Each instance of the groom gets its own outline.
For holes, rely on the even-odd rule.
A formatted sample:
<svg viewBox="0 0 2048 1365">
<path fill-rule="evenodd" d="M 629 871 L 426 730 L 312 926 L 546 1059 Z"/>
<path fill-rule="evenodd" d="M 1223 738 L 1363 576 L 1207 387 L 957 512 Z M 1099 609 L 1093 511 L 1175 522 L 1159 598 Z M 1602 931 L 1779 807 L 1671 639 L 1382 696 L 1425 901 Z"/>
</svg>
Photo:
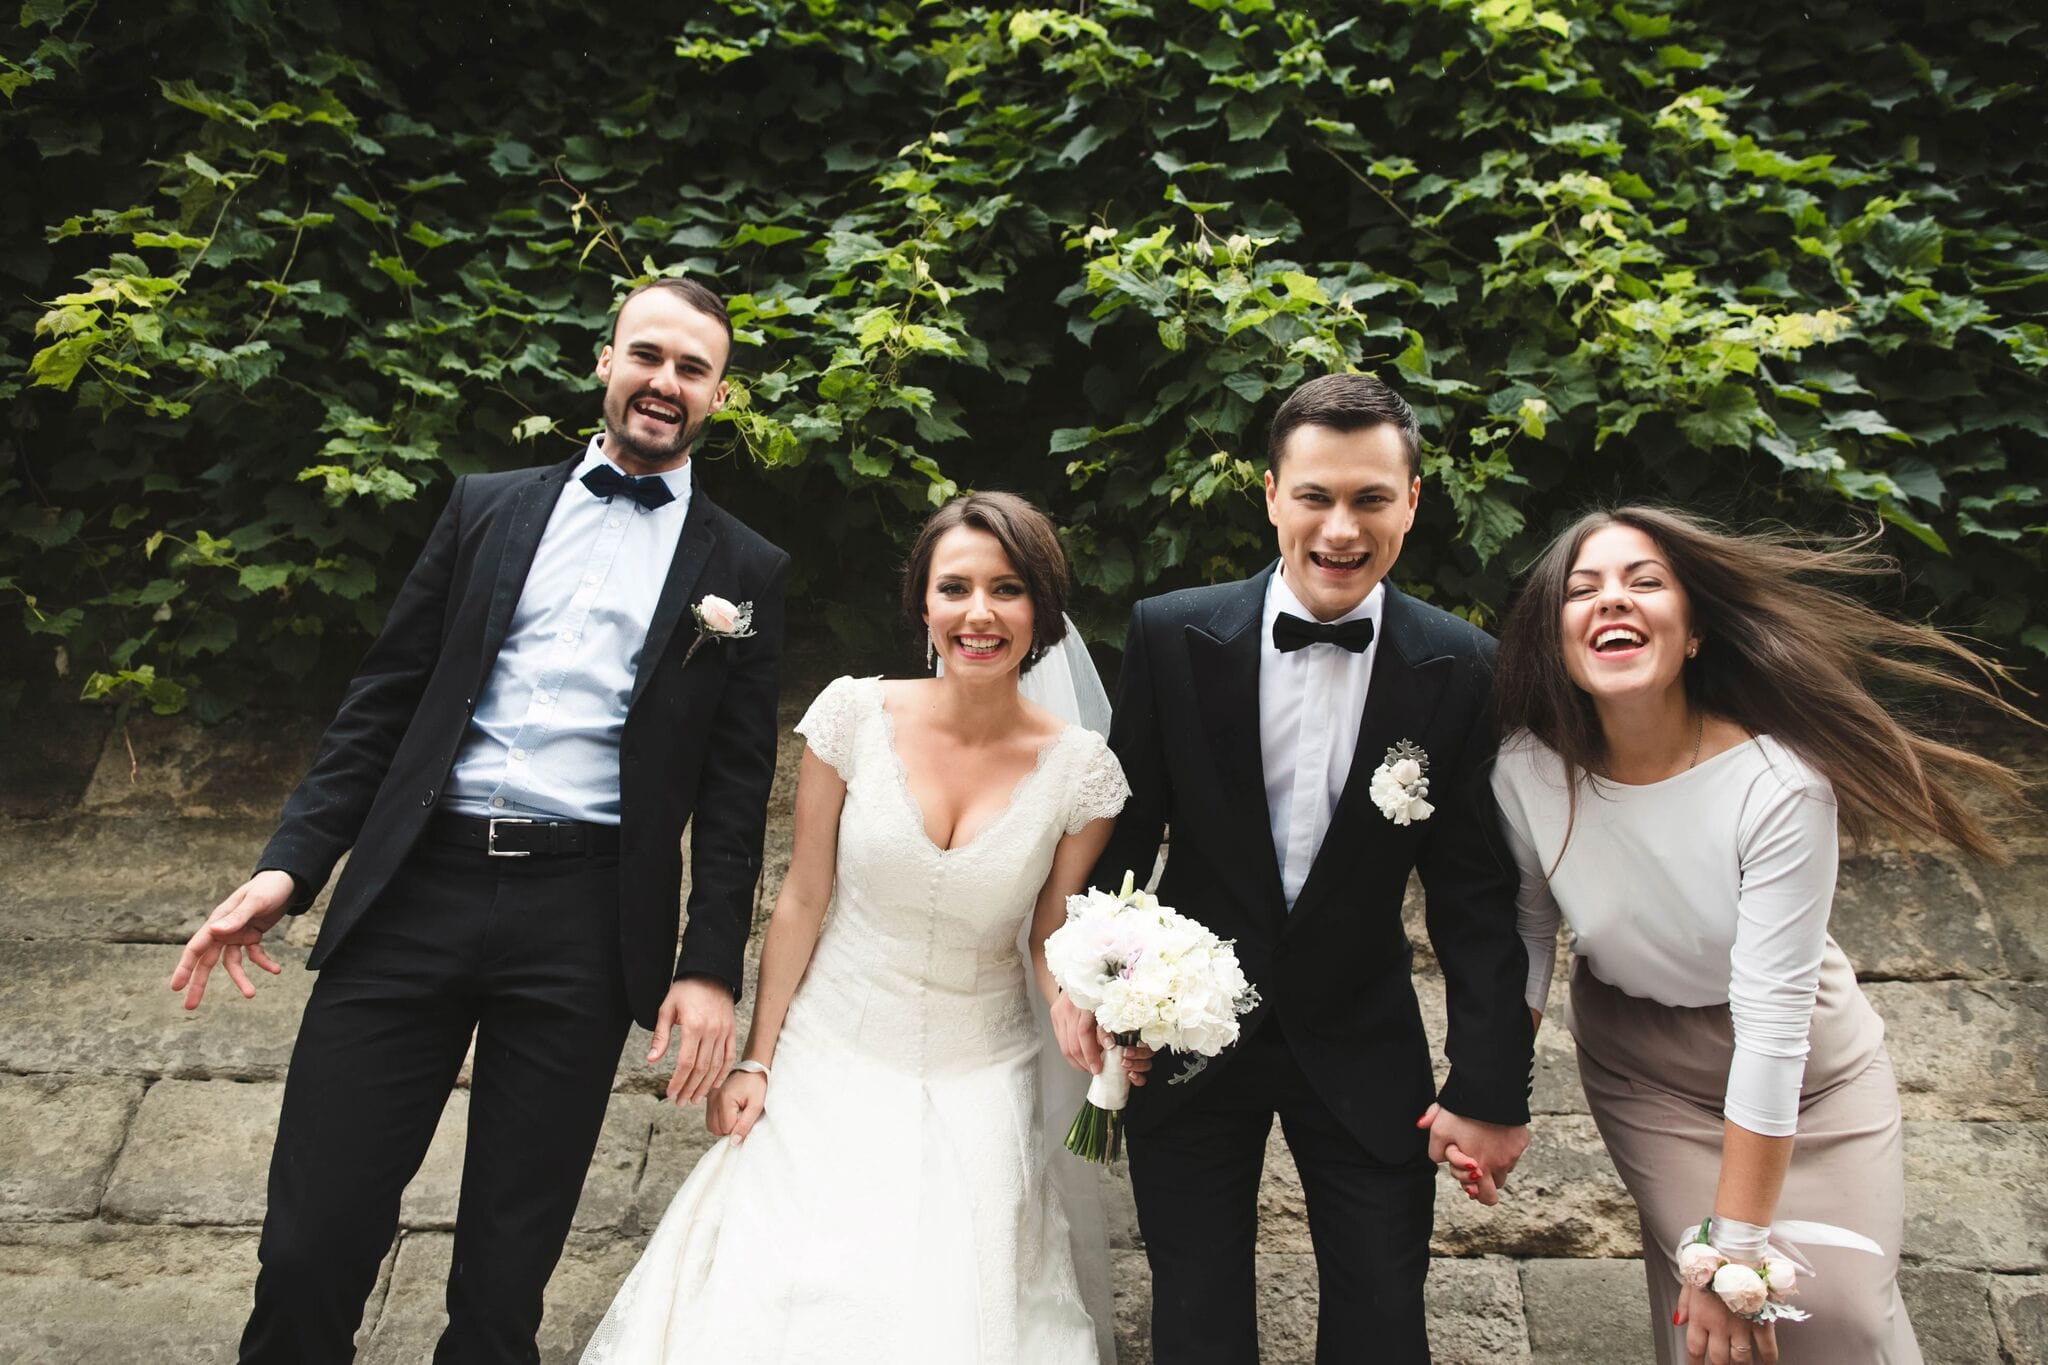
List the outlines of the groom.
<svg viewBox="0 0 2048 1365">
<path fill-rule="evenodd" d="M 1526 1146 L 1534 1029 L 1524 1001 L 1527 956 L 1515 930 L 1513 865 L 1501 847 L 1487 776 L 1494 750 L 1487 711 L 1493 640 L 1459 619 L 1400 593 L 1385 581 L 1414 519 L 1420 494 L 1418 428 L 1408 404 L 1371 376 L 1334 374 L 1304 384 L 1284 401 L 1272 424 L 1264 489 L 1280 562 L 1251 579 L 1141 601 L 1128 636 L 1110 741 L 1133 790 L 1092 881 L 1112 887 L 1132 868 L 1143 881 L 1170 826 L 1171 846 L 1158 897 L 1229 940 L 1263 999 L 1236 1047 L 1182 1084 L 1170 1059 L 1132 1099 L 1127 1117 L 1131 1178 L 1153 1278 L 1153 1350 L 1160 1365 L 1251 1365 L 1258 1360 L 1254 1281 L 1257 1198 L 1266 1140 L 1276 1114 L 1301 1175 L 1320 1280 L 1318 1362 L 1427 1362 L 1423 1300 L 1434 1199 L 1434 1159 L 1463 1152 L 1482 1168 L 1469 1182 L 1490 1198 Z M 1428 930 L 1448 986 L 1450 1077 L 1433 1097 L 1429 1050 L 1412 983 L 1400 905 L 1411 868 L 1426 886 Z M 1376 802 L 1372 779 L 1391 748 L 1406 743 L 1426 757 L 1429 815 L 1402 824 Z"/>
<path fill-rule="evenodd" d="M 255 1301 L 240 1347 L 243 1362 L 344 1362 L 397 1221 L 400 1193 L 419 1166 L 474 1034 L 467 1142 L 439 1362 L 535 1362 L 543 1292 L 569 1227 L 631 1020 L 656 1030 L 650 1062 L 678 1044 L 671 1097 L 698 1100 L 726 1074 L 774 761 L 785 555 L 716 506 L 694 482 L 689 452 L 723 400 L 732 329 L 721 299 L 697 283 L 665 278 L 628 294 L 598 361 L 605 432 L 576 457 L 548 468 L 462 477 L 251 877 L 188 943 L 171 983 L 196 1008 L 215 965 L 252 996 L 241 954 L 275 973 L 259 941 L 283 916 L 308 907 L 343 853 L 353 848 L 307 965 L 320 970 L 296 1040 L 272 1160 Z M 694 818 L 689 919 L 677 954 L 682 831 Z M 717 610 L 695 612 L 710 596 L 753 607 L 751 635 Z"/>
</svg>

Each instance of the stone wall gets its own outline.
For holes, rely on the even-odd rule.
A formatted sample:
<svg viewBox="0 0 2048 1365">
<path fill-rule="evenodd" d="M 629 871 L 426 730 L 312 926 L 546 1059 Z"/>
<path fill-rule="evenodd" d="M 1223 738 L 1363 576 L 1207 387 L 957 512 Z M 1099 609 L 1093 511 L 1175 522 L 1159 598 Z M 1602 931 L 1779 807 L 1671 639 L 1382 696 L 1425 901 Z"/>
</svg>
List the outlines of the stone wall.
<svg viewBox="0 0 2048 1365">
<path fill-rule="evenodd" d="M 248 1302 L 270 1137 L 298 1014 L 312 980 L 301 968 L 316 917 L 294 921 L 278 954 L 288 970 L 245 1002 L 219 977 L 203 1011 L 187 1015 L 166 985 L 178 944 L 246 871 L 317 735 L 309 724 L 245 721 L 213 730 L 145 717 L 116 732 L 106 714 L 74 708 L 16 723 L 0 743 L 0 1162 L 0 1361 L 229 1361 Z M 1944 856 L 1885 847 L 1848 860 L 1834 925 L 1888 1026 L 1905 1108 L 1908 1191 L 1905 1290 L 1930 1362 L 2048 1362 L 2048 860 L 2048 821 L 2015 826 L 2013 866 L 1968 868 Z M 1429 1300 L 1436 1357 L 1446 1363 L 1636 1362 L 1648 1358 L 1635 1217 L 1586 1113 L 1564 1031 L 1553 1021 L 1541 1034 L 1535 1138 L 1504 1205 L 1485 1212 L 1441 1180 Z M 564 1260 L 550 1288 L 542 1358 L 571 1361 L 683 1175 L 707 1143 L 699 1113 L 664 1107 L 638 1031 L 622 1053 L 614 1097 Z M 369 1304 L 360 1341 L 365 1362 L 423 1362 L 438 1331 L 467 1108 L 459 1090 L 403 1206 L 403 1228 Z M 1266 1361 L 1311 1361 L 1316 1288 L 1298 1181 L 1276 1129 L 1262 1196 L 1261 1297 Z M 1148 1362 L 1146 1269 L 1121 1175 L 1104 1174 L 1112 1206 L 1122 1360 Z M 785 744 L 760 912 L 789 857 L 787 814 L 796 750 Z M 1411 903 L 1425 1006 L 1440 1037 L 1442 989 Z M 2038 770 L 2048 743 L 2011 732 L 1986 741 Z"/>
</svg>

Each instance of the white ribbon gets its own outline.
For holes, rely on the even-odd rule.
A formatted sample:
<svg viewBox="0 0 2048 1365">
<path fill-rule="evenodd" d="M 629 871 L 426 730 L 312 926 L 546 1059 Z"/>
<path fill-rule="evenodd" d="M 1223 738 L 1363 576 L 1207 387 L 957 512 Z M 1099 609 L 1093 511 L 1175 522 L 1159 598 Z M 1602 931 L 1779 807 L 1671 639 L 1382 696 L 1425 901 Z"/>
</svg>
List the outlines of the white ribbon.
<svg viewBox="0 0 2048 1365">
<path fill-rule="evenodd" d="M 1130 1090 L 1129 1079 L 1122 1066 L 1123 1047 L 1112 1045 L 1103 1050 L 1101 1071 L 1091 1078 L 1087 1093 L 1087 1102 L 1105 1112 L 1120 1112 L 1126 1107 Z"/>
</svg>

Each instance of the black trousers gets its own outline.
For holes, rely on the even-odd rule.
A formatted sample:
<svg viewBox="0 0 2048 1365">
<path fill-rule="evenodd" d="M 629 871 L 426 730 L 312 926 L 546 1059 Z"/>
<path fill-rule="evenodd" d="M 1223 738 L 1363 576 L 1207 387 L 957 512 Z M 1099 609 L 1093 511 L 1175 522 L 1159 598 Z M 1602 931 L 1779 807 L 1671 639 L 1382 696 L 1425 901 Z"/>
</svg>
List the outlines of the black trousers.
<svg viewBox="0 0 2048 1365">
<path fill-rule="evenodd" d="M 476 1044 L 466 1148 L 447 1302 L 448 1324 L 435 1352 L 435 1362 L 534 1362 L 543 1291 L 561 1252 L 599 1131 L 630 1018 L 619 964 L 617 856 L 498 858 L 441 844 L 418 849 L 319 974 L 294 1048 L 273 1156 L 254 1307 L 241 1343 L 241 1361 L 310 1365 L 350 1361 L 366 1298 L 395 1235 L 401 1192 L 421 1164 L 474 1032 Z"/>
<path fill-rule="evenodd" d="M 1153 1279 L 1153 1359 L 1160 1365 L 1258 1365 L 1255 1253 L 1259 1185 L 1268 1135 L 1276 1113 L 1302 1180 L 1319 1280 L 1317 1365 L 1407 1365 L 1429 1361 L 1423 1296 L 1433 1215 L 1435 1172 L 1424 1151 L 1407 1163 L 1390 1166 L 1374 1158 L 1337 1120 L 1303 1075 L 1276 1020 L 1268 1019 L 1208 1087 L 1157 1129 L 1127 1135 L 1132 1185 Z"/>
</svg>

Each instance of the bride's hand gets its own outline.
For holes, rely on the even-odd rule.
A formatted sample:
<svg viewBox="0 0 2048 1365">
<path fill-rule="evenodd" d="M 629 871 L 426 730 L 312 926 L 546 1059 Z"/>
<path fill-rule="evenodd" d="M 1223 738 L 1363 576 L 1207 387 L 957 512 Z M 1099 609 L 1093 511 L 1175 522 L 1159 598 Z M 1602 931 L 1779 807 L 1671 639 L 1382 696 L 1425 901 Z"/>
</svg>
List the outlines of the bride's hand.
<svg viewBox="0 0 2048 1365">
<path fill-rule="evenodd" d="M 714 1136 L 728 1138 L 735 1147 L 742 1143 L 763 1112 L 768 1083 L 766 1078 L 754 1072 L 734 1071 L 708 1095 L 705 1113 L 708 1131 Z"/>
<path fill-rule="evenodd" d="M 1055 998 L 1050 1010 L 1053 1027 L 1062 1055 L 1073 1067 L 1092 1075 L 1101 1071 L 1102 1046 L 1098 1039 L 1098 1029 L 1092 1012 L 1079 1009 L 1062 990 Z"/>
</svg>

